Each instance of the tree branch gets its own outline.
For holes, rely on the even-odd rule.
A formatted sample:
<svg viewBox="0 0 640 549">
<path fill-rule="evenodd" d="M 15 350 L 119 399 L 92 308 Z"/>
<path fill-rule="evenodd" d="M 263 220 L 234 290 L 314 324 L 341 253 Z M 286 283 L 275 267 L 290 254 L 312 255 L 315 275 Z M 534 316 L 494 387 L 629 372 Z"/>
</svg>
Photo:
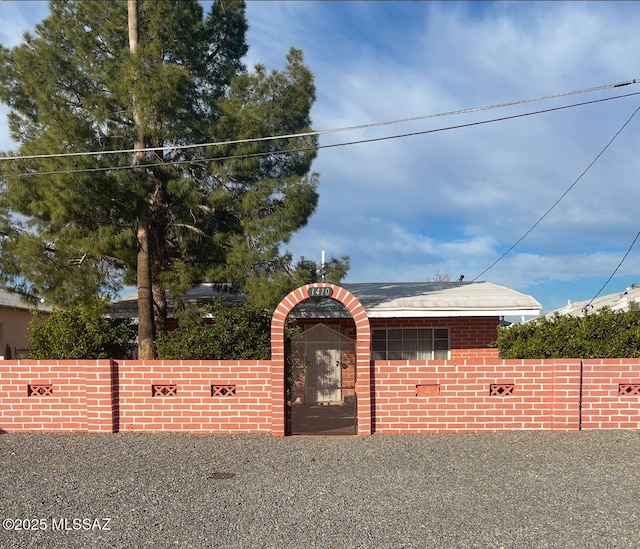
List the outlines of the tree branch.
<svg viewBox="0 0 640 549">
<path fill-rule="evenodd" d="M 173 223 L 172 226 L 187 229 L 193 232 L 202 236 L 206 236 L 205 232 L 192 225 L 188 224 L 180 223 Z"/>
</svg>

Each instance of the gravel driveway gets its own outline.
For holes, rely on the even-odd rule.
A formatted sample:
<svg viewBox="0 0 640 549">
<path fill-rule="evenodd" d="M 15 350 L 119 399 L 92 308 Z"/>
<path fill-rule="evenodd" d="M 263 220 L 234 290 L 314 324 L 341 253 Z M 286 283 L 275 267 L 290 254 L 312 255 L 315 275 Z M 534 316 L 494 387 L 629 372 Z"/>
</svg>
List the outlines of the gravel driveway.
<svg viewBox="0 0 640 549">
<path fill-rule="evenodd" d="M 261 548 L 501 548 L 640 547 L 640 433 L 625 431 L 592 431 L 579 433 L 517 432 L 478 434 L 372 436 L 363 438 L 275 438 L 265 435 L 116 434 L 0 434 L 0 518 L 4 520 L 0 535 L 0 548 Z"/>
</svg>

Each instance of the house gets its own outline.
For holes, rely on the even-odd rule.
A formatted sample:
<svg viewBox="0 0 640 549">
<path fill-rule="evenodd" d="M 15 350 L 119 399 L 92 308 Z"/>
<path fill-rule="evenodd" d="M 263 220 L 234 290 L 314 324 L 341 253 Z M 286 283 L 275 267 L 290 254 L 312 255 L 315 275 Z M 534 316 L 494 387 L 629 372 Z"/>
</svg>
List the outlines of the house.
<svg viewBox="0 0 640 549">
<path fill-rule="evenodd" d="M 532 297 L 489 282 L 425 282 L 421 283 L 348 283 L 340 285 L 360 301 L 371 323 L 372 337 L 372 358 L 384 360 L 416 360 L 451 359 L 483 356 L 498 357 L 497 350 L 489 345 L 497 338 L 497 327 L 505 317 L 530 317 L 539 315 L 541 305 Z M 355 326 L 349 312 L 338 301 L 317 296 L 300 304 L 289 315 L 301 328 L 306 329 L 320 322 L 348 337 L 354 337 Z M 234 302 L 241 302 L 246 296 L 233 290 L 230 285 L 207 283 L 190 289 L 180 299 L 181 303 L 204 306 L 219 298 Z M 134 318 L 137 314 L 137 295 L 132 295 L 113 301 L 109 307 L 109 316 L 116 318 Z M 174 298 L 168 296 L 169 328 L 176 325 L 172 315 L 175 305 Z"/>
<path fill-rule="evenodd" d="M 373 408 L 381 391 L 394 392 L 393 384 L 383 382 L 384 376 L 425 375 L 437 365 L 498 360 L 498 350 L 490 345 L 496 340 L 498 327 L 506 316 L 537 316 L 542 306 L 530 296 L 487 282 L 459 282 L 331 284 L 308 285 L 292 292 L 281 301 L 274 313 L 272 323 L 272 368 L 286 370 L 287 385 L 284 432 L 291 434 L 356 434 Z M 287 342 L 284 335 L 284 326 L 289 319 L 303 330 Z M 413 386 L 417 392 L 438 390 L 435 386 L 418 384 Z M 395 396 L 398 407 L 406 398 L 399 391 Z M 274 389 L 273 402 L 280 402 L 280 396 Z"/>
<path fill-rule="evenodd" d="M 372 283 L 342 284 L 341 286 L 359 300 L 367 313 L 372 333 L 372 359 L 377 360 L 443 360 L 486 356 L 497 357 L 497 350 L 489 345 L 497 338 L 497 327 L 506 316 L 526 317 L 539 315 L 541 305 L 533 298 L 505 287 L 486 282 L 425 282 L 421 283 Z M 289 316 L 300 326 L 304 328 L 315 325 L 321 318 L 324 325 L 339 327 L 340 332 L 347 335 L 355 333 L 354 321 L 344 307 L 334 300 L 324 300 L 320 297 L 306 301 L 292 310 Z"/>
<path fill-rule="evenodd" d="M 545 314 L 544 317 L 550 319 L 557 314 L 561 315 L 578 316 L 584 316 L 585 312 L 592 313 L 596 312 L 600 309 L 607 307 L 613 311 L 629 311 L 632 306 L 640 306 L 640 283 L 634 283 L 623 291 L 618 292 L 598 297 L 592 300 L 571 302 L 570 299 L 566 305 Z"/>
<path fill-rule="evenodd" d="M 410 368 L 424 370 L 424 365 L 431 362 L 497 360 L 499 351 L 490 344 L 496 340 L 498 327 L 506 316 L 537 316 L 542 306 L 532 297 L 489 282 L 427 282 L 422 283 L 366 283 L 337 285 L 320 283 L 299 288 L 284 298 L 274 313 L 272 323 L 272 366 L 285 372 L 287 387 L 281 402 L 286 404 L 286 432 L 293 434 L 325 433 L 354 434 L 358 428 L 358 406 L 364 406 L 363 394 L 372 364 L 386 364 L 383 368 L 394 370 Z M 215 285 L 200 285 L 181 298 L 188 303 L 203 305 L 220 296 L 239 301 L 245 297 Z M 135 316 L 137 307 L 135 295 L 115 302 L 110 306 L 111 316 Z M 285 324 L 292 320 L 301 331 L 285 342 Z M 175 303 L 169 300 L 170 315 Z"/>
<path fill-rule="evenodd" d="M 168 316 L 166 328 L 169 330 L 177 328 L 177 322 L 174 315 L 174 311 L 178 304 L 185 306 L 204 306 L 212 304 L 216 300 L 222 298 L 231 304 L 235 303 L 239 303 L 246 300 L 246 296 L 238 291 L 233 285 L 225 283 L 203 283 L 190 289 L 177 300 L 167 291 L 167 304 Z M 137 294 L 131 294 L 118 299 L 111 302 L 108 308 L 108 316 L 112 318 L 137 318 L 138 305 Z"/>
<path fill-rule="evenodd" d="M 51 308 L 41 303 L 36 305 L 27 301 L 18 294 L 0 290 L 0 356 L 6 359 L 18 358 L 26 358 L 26 354 L 30 346 L 27 336 L 27 330 L 30 323 L 34 319 L 33 312 L 35 309 L 46 314 L 51 313 Z"/>
</svg>

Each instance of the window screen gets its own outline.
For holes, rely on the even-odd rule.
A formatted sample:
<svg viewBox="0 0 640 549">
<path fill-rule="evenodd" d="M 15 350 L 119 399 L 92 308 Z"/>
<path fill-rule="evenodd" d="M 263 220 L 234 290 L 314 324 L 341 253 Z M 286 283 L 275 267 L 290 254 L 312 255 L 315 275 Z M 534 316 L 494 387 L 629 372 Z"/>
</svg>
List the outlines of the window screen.
<svg viewBox="0 0 640 549">
<path fill-rule="evenodd" d="M 449 359 L 449 328 L 410 328 L 408 329 L 377 329 L 373 331 L 372 340 L 372 356 L 374 360 L 416 360 Z"/>
</svg>

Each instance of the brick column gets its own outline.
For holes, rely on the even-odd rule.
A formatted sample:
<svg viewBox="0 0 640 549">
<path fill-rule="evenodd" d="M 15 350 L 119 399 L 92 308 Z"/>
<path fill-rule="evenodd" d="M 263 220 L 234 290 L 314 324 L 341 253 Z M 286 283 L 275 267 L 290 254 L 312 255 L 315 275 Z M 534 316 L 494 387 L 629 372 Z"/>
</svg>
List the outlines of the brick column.
<svg viewBox="0 0 640 549">
<path fill-rule="evenodd" d="M 82 361 L 78 363 L 78 367 L 84 366 L 86 383 L 86 400 L 87 432 L 116 432 L 118 428 L 119 416 L 117 363 L 110 360 L 99 360 L 97 361 Z"/>
<path fill-rule="evenodd" d="M 565 361 L 561 359 L 552 360 L 554 366 L 553 377 L 553 430 L 560 431 L 576 431 L 580 429 L 581 415 L 580 402 L 581 382 L 580 378 L 581 374 L 581 361 L 577 359 L 569 359 Z"/>
</svg>

